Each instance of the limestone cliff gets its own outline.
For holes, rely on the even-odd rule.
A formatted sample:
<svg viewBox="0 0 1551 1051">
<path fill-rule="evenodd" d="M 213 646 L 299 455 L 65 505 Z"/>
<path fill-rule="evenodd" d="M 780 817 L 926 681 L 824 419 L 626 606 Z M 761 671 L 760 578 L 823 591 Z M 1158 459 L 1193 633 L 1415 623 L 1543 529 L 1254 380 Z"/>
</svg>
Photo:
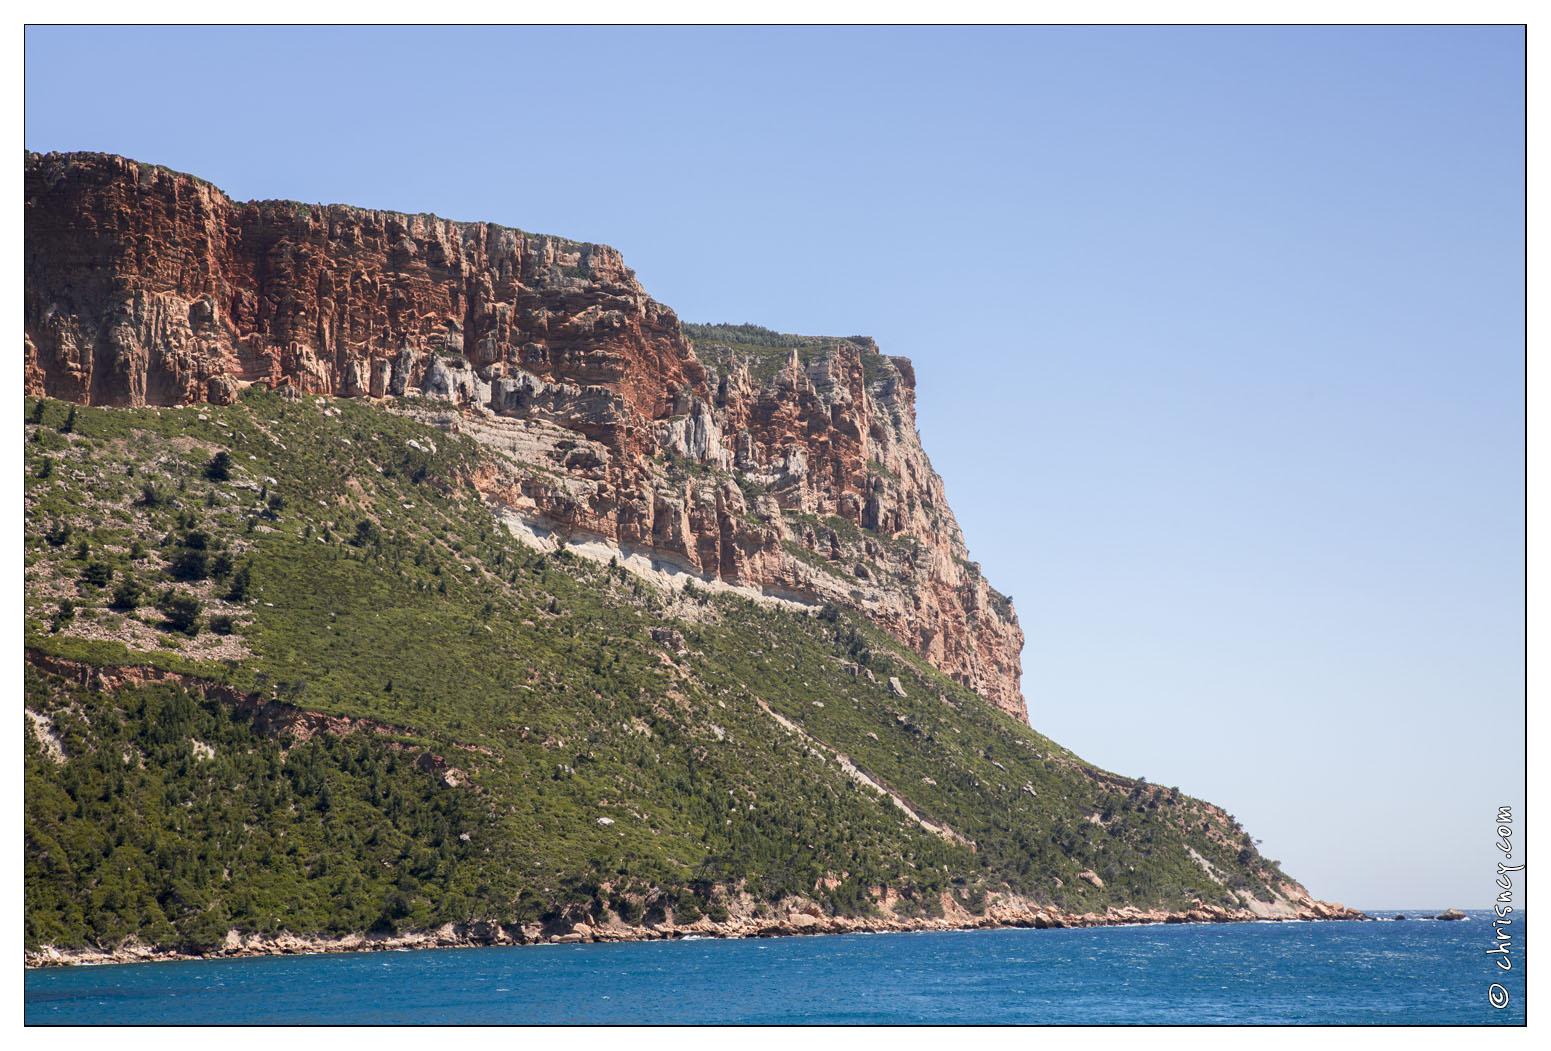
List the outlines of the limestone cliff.
<svg viewBox="0 0 1551 1051">
<path fill-rule="evenodd" d="M 614 249 L 477 222 L 282 201 L 236 202 L 201 179 L 118 157 L 95 154 L 27 155 L 25 183 L 25 380 L 27 392 L 98 405 L 228 403 L 242 386 L 259 381 L 305 393 L 383 399 L 479 439 L 498 456 L 476 484 L 517 530 L 612 546 L 628 561 L 802 602 L 848 604 L 1015 718 L 1027 718 L 1019 686 L 1022 634 L 1009 600 L 992 590 L 973 562 L 915 429 L 913 369 L 864 338 L 790 340 L 775 348 L 689 338 L 673 311 L 649 297 Z"/>
</svg>

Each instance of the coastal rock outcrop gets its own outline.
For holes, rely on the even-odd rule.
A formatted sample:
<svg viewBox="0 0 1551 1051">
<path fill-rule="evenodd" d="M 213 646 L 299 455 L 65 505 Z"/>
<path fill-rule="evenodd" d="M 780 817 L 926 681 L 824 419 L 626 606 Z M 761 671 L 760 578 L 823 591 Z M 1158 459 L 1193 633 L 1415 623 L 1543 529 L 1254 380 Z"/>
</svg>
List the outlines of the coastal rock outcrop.
<svg viewBox="0 0 1551 1051">
<path fill-rule="evenodd" d="M 703 915 L 690 922 L 678 922 L 670 915 L 658 923 L 625 924 L 615 917 L 605 926 L 560 920 L 551 927 L 483 922 L 448 923 L 433 929 L 359 933 L 335 936 L 258 935 L 229 931 L 223 945 L 210 952 L 191 954 L 155 950 L 134 938 L 114 949 L 61 950 L 50 945 L 24 953 L 26 967 L 141 962 L 152 960 L 486 946 L 670 940 L 689 938 L 731 938 L 1008 928 L 1054 929 L 1149 924 L 1217 923 L 1262 920 L 1365 920 L 1369 917 L 1345 906 L 1295 899 L 1277 902 L 1280 907 L 1268 913 L 1198 903 L 1183 912 L 1122 906 L 1091 912 L 1070 912 L 1010 896 L 991 901 L 977 914 L 964 909 L 949 895 L 944 895 L 942 916 L 898 916 L 885 907 L 872 917 L 831 916 L 810 900 L 790 898 L 776 910 L 759 910 L 745 894 L 734 897 L 727 919 L 716 923 Z"/>
<path fill-rule="evenodd" d="M 474 480 L 514 529 L 601 543 L 660 562 L 687 577 L 810 604 L 838 603 L 857 611 L 1014 718 L 1028 718 L 1019 683 L 1022 636 L 1010 599 L 993 590 L 973 562 L 915 429 L 915 375 L 907 359 L 886 356 L 866 337 L 800 340 L 777 349 L 690 338 L 672 310 L 650 298 L 614 249 L 478 222 L 286 201 L 235 202 L 204 180 L 124 158 L 97 154 L 28 154 L 25 175 L 24 381 L 27 392 L 96 405 L 226 404 L 254 382 L 317 395 L 407 400 L 397 406 L 484 442 L 502 466 Z"/>
</svg>

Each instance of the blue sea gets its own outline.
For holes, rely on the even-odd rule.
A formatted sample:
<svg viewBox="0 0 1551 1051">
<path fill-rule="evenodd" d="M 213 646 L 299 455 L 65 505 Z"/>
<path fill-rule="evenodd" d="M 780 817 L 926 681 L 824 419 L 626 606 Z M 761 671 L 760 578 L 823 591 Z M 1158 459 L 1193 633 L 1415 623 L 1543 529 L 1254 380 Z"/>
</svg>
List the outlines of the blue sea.
<svg viewBox="0 0 1551 1051">
<path fill-rule="evenodd" d="M 651 1024 L 1524 1024 L 1524 925 L 1515 914 L 1512 972 L 1501 972 L 1484 951 L 1493 944 L 1489 912 L 1471 912 L 1467 921 L 1309 922 L 861 935 L 379 952 L 43 969 L 25 975 L 25 1019 L 28 1024 Z M 1508 1005 L 1497 1010 L 1487 1000 L 1493 982 L 1507 993 Z"/>
</svg>

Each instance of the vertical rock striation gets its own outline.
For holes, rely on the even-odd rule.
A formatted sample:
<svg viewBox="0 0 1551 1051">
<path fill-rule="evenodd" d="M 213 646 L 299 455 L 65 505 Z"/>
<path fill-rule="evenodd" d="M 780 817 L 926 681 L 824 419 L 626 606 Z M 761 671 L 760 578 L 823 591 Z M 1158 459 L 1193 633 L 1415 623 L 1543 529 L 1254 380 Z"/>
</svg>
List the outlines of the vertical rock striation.
<svg viewBox="0 0 1551 1051">
<path fill-rule="evenodd" d="M 102 154 L 27 155 L 25 186 L 25 385 L 29 393 L 100 405 L 227 403 L 246 385 L 260 382 L 308 393 L 371 398 L 419 396 L 397 404 L 482 440 L 497 465 L 475 481 L 489 499 L 522 521 L 575 538 L 602 540 L 703 578 L 778 596 L 851 606 L 1010 715 L 1027 718 L 1019 686 L 1022 634 L 1009 601 L 991 589 L 973 562 L 915 429 L 913 369 L 863 338 L 794 340 L 782 348 L 690 340 L 673 311 L 648 296 L 614 249 L 482 223 L 284 201 L 234 202 L 209 183 L 162 168 Z"/>
</svg>

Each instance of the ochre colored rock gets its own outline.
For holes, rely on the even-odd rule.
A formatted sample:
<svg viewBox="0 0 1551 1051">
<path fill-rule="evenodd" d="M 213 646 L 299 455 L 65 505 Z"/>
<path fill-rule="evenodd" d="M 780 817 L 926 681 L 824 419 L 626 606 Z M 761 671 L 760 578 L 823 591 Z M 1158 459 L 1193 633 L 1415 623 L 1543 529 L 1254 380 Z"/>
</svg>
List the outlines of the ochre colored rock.
<svg viewBox="0 0 1551 1051">
<path fill-rule="evenodd" d="M 1016 719 L 1028 717 L 1019 687 L 1022 635 L 1009 600 L 993 592 L 974 564 L 915 430 L 913 369 L 861 337 L 831 341 L 803 357 L 795 348 L 773 376 L 757 380 L 735 350 L 692 346 L 673 311 L 649 297 L 614 249 L 477 222 L 282 201 L 234 202 L 209 183 L 155 166 L 100 154 L 27 154 L 25 178 L 24 382 L 27 392 L 96 405 L 229 403 L 245 385 L 261 382 L 310 394 L 370 398 L 422 394 L 408 409 L 487 444 L 501 465 L 472 480 L 510 522 L 642 553 L 699 578 L 816 605 L 830 601 L 853 608 Z"/>
</svg>

